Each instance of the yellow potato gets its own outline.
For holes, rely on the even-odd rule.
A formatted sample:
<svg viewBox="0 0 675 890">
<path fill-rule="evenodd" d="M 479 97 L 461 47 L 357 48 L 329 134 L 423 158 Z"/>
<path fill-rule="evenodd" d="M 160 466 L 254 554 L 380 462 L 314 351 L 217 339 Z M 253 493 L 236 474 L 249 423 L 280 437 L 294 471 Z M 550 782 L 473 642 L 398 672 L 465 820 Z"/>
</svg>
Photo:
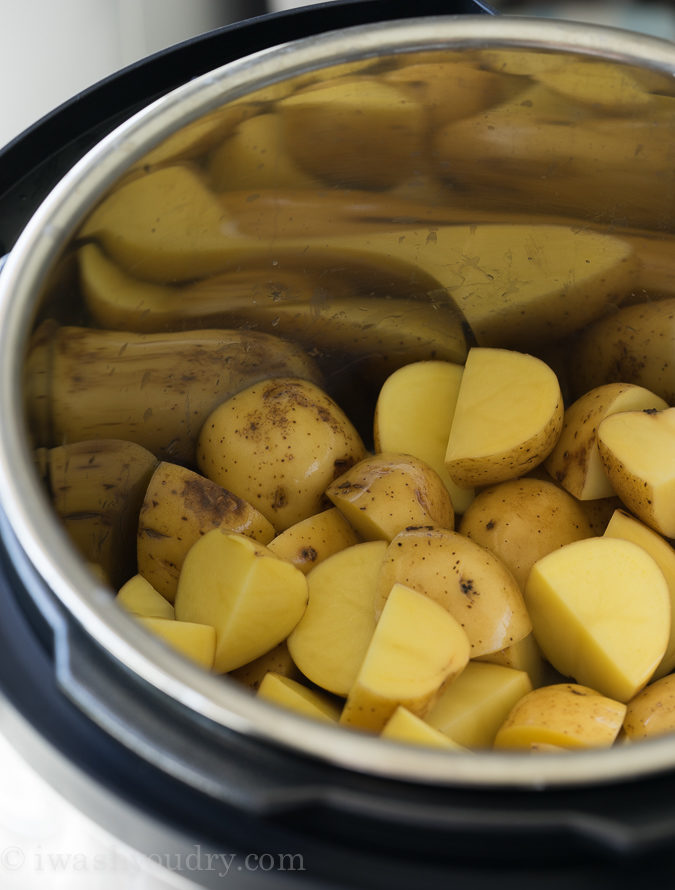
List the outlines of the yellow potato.
<svg viewBox="0 0 675 890">
<path fill-rule="evenodd" d="M 324 493 L 328 485 L 348 468 L 365 457 L 365 449 L 358 433 L 340 407 L 318 386 L 297 378 L 276 378 L 255 384 L 222 403 L 205 421 L 198 440 L 197 463 L 203 474 L 250 503 L 266 517 L 278 532 L 320 511 L 325 504 Z"/>
<path fill-rule="evenodd" d="M 543 461 L 554 447 L 562 428 L 563 402 L 557 377 L 548 365 L 533 356 L 509 350 L 477 347 L 470 350 L 463 373 L 446 451 L 445 464 L 452 479 L 460 485 L 488 485 L 522 476 Z"/>
<path fill-rule="evenodd" d="M 602 421 L 598 430 L 598 446 L 602 462 L 614 490 L 628 508 L 648 525 L 666 537 L 675 539 L 675 407 L 662 410 L 631 411 L 611 416 Z"/>
<path fill-rule="evenodd" d="M 281 116 L 274 111 L 250 117 L 241 122 L 230 136 L 211 152 L 207 166 L 211 186 L 217 191 L 237 189 L 259 189 L 282 186 L 301 188 L 315 187 L 317 181 L 297 166 L 289 155 L 285 145 Z"/>
<path fill-rule="evenodd" d="M 385 189 L 397 184 L 414 173 L 422 152 L 426 121 L 423 107 L 403 90 L 382 80 L 365 77 L 346 77 L 304 89 L 281 101 L 278 106 L 282 121 L 285 145 L 292 160 L 304 171 L 330 184 L 345 188 Z"/>
<path fill-rule="evenodd" d="M 381 738 L 412 744 L 452 750 L 467 750 L 455 743 L 448 737 L 402 706 L 399 706 L 386 723 L 380 734 Z"/>
<path fill-rule="evenodd" d="M 406 364 L 388 377 L 378 395 L 373 422 L 375 451 L 380 452 L 396 452 L 410 454 L 424 461 L 436 471 L 449 491 L 455 512 L 463 513 L 473 498 L 473 489 L 457 485 L 451 478 L 445 465 L 446 449 L 463 371 L 463 365 L 445 361 L 429 360 Z"/>
<path fill-rule="evenodd" d="M 592 530 L 584 511 L 571 495 L 549 481 L 531 478 L 525 478 L 504 482 L 481 491 L 466 511 L 459 525 L 459 532 L 498 556 L 513 574 L 523 590 L 532 565 L 541 557 L 563 545 L 592 535 Z"/>
<path fill-rule="evenodd" d="M 550 667 L 545 661 L 533 633 L 530 633 L 521 640 L 496 652 L 477 657 L 473 661 L 505 666 L 509 668 L 527 673 L 534 688 L 544 685 L 546 677 L 551 673 Z"/>
<path fill-rule="evenodd" d="M 256 692 L 265 676 L 269 672 L 296 680 L 300 680 L 300 674 L 289 653 L 286 640 L 282 640 L 277 646 L 250 662 L 230 672 L 228 676 Z"/>
<path fill-rule="evenodd" d="M 137 616 L 136 620 L 146 629 L 158 637 L 173 649 L 208 670 L 212 670 L 216 643 L 216 632 L 213 626 L 201 623 L 156 617 Z"/>
<path fill-rule="evenodd" d="M 405 530 L 395 537 L 389 545 L 378 578 L 376 601 L 376 612 L 381 613 L 393 584 L 402 583 L 427 595 L 448 610 L 465 630 L 470 640 L 472 658 L 501 650 L 524 638 L 532 629 L 521 591 L 512 575 L 500 560 L 484 548 L 452 530 L 422 527 Z"/>
<path fill-rule="evenodd" d="M 608 537 L 594 537 L 571 543 L 541 558 L 532 568 L 525 590 L 525 597 L 535 636 L 545 656 L 560 673 L 613 699 L 626 702 L 644 687 L 653 675 L 667 650 L 671 623 L 669 591 L 663 574 L 654 559 L 644 550 L 632 542 Z"/>
<path fill-rule="evenodd" d="M 404 528 L 417 525 L 436 525 L 449 528 L 454 527 L 454 512 L 449 493 L 436 471 L 422 461 L 409 455 L 389 453 L 381 453 L 365 458 L 334 480 L 326 490 L 326 495 L 364 540 L 390 540 Z"/>
<path fill-rule="evenodd" d="M 628 703 L 623 728 L 626 738 L 632 742 L 651 737 L 663 735 L 675 731 L 675 675 L 671 674 L 661 678 L 650 684 Z"/>
<path fill-rule="evenodd" d="M 274 529 L 265 517 L 249 504 L 210 480 L 191 470 L 177 464 L 161 462 L 150 479 L 138 519 L 137 550 L 138 571 L 168 600 L 173 603 L 183 562 L 189 549 L 201 535 L 215 527 L 246 535 L 263 544 L 269 543 L 274 535 Z"/>
<path fill-rule="evenodd" d="M 397 708 L 402 705 L 417 716 L 424 716 L 442 685 L 462 672 L 468 661 L 470 648 L 467 636 L 455 619 L 432 599 L 401 584 L 395 584 L 390 593 L 340 717 L 340 724 L 354 728 L 380 732 Z"/>
<path fill-rule="evenodd" d="M 567 683 L 542 687 L 527 694 L 513 708 L 496 735 L 494 747 L 498 749 L 531 749 L 533 745 L 551 745 L 562 748 L 598 748 L 609 747 L 614 743 L 621 728 L 626 711 L 626 705 L 600 694 L 593 689 L 577 684 Z"/>
<path fill-rule="evenodd" d="M 268 672 L 261 682 L 257 693 L 258 697 L 289 709 L 305 716 L 324 722 L 337 723 L 341 712 L 341 706 L 327 695 L 310 689 L 294 679 L 272 672 Z"/>
<path fill-rule="evenodd" d="M 602 383 L 616 381 L 632 383 L 646 388 L 665 399 L 671 405 L 675 404 L 675 297 L 658 301 L 651 301 L 623 307 L 592 324 L 571 342 L 569 349 L 568 370 L 574 393 L 578 395 Z M 669 268 L 673 250 L 672 245 L 669 251 Z"/>
<path fill-rule="evenodd" d="M 303 615 L 307 602 L 307 583 L 304 575 L 289 563 L 276 557 L 263 546 L 247 537 L 214 529 L 203 536 L 191 547 L 183 562 L 175 602 L 175 613 L 178 620 L 209 624 L 216 628 L 216 646 L 213 668 L 217 673 L 226 673 L 242 666 L 272 649 L 288 636 Z"/>
<path fill-rule="evenodd" d="M 45 469 L 44 476 L 52 505 L 71 540 L 84 559 L 99 566 L 107 582 L 117 589 L 136 572 L 134 545 L 139 512 L 147 485 L 157 465 L 157 459 L 149 450 L 134 442 L 118 439 L 96 438 L 67 444 L 44 450 Z"/>
<path fill-rule="evenodd" d="M 347 548 L 326 559 L 307 575 L 309 597 L 305 613 L 288 638 L 288 649 L 296 665 L 310 681 L 332 693 L 343 696 L 347 695 L 354 682 L 375 629 L 375 597 L 378 574 L 386 551 L 386 542 L 376 541 L 363 543 Z"/>
<path fill-rule="evenodd" d="M 592 389 L 579 398 L 565 410 L 562 431 L 556 445 L 545 463 L 546 468 L 555 481 L 579 500 L 594 500 L 610 497 L 615 493 L 605 471 L 598 451 L 597 436 L 598 426 L 605 417 L 626 411 L 667 408 L 667 404 L 662 398 L 646 389 L 633 384 L 609 383 Z"/>
<path fill-rule="evenodd" d="M 641 547 L 651 555 L 661 570 L 666 580 L 669 590 L 671 609 L 671 618 L 670 637 L 668 647 L 661 662 L 653 675 L 654 680 L 664 675 L 675 669 L 675 549 L 657 533 L 622 510 L 616 509 L 613 514 L 604 533 L 608 537 L 618 538 L 631 541 Z"/>
<path fill-rule="evenodd" d="M 337 508 L 330 508 L 307 518 L 291 526 L 271 540 L 267 545 L 274 554 L 289 561 L 306 574 L 331 555 L 360 542 L 360 538 Z"/>
<path fill-rule="evenodd" d="M 533 688 L 527 672 L 504 666 L 471 661 L 459 677 L 443 689 L 426 717 L 428 723 L 460 745 L 471 748 L 483 749 L 491 747 L 496 733 L 514 705 Z"/>
<path fill-rule="evenodd" d="M 125 583 L 119 590 L 115 598 L 116 603 L 128 611 L 138 616 L 155 618 L 174 619 L 175 615 L 173 605 L 140 574 L 136 574 Z"/>
</svg>

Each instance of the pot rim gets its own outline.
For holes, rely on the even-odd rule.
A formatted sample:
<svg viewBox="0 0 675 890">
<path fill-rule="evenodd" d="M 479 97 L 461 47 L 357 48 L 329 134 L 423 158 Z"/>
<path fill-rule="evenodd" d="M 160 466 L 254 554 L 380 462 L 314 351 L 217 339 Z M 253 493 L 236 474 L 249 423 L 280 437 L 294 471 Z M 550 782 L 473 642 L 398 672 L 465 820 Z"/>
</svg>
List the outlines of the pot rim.
<svg viewBox="0 0 675 890">
<path fill-rule="evenodd" d="M 365 734 L 319 724 L 255 699 L 232 681 L 209 675 L 166 649 L 114 604 L 108 590 L 95 582 L 56 521 L 33 466 L 22 401 L 22 368 L 39 292 L 48 270 L 95 202 L 135 162 L 174 131 L 227 102 L 286 79 L 324 67 L 397 53 L 486 48 L 517 48 L 579 54 L 675 74 L 675 46 L 667 41 L 607 27 L 550 20 L 469 16 L 437 16 L 349 28 L 276 46 L 227 64 L 186 83 L 134 115 L 95 146 L 68 172 L 35 212 L 12 251 L 0 276 L 0 408 L 5 421 L 0 427 L 0 487 L 4 520 L 32 567 L 66 611 L 97 644 L 144 681 L 206 720 L 336 766 L 380 777 L 425 784 L 530 789 L 614 782 L 649 775 L 675 766 L 675 736 L 604 750 L 540 756 L 497 752 L 463 753 L 434 751 L 380 740 Z M 68 685 L 68 647 L 56 642 L 56 670 L 66 689 Z M 87 709 L 86 694 L 79 704 Z"/>
</svg>

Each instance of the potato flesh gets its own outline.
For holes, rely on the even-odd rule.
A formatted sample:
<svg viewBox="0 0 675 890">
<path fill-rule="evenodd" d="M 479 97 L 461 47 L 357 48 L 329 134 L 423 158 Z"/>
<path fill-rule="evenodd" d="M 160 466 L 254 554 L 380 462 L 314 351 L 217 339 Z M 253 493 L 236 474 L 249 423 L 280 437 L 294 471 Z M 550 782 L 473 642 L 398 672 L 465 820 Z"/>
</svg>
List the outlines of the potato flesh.
<svg viewBox="0 0 675 890">
<path fill-rule="evenodd" d="M 120 588 L 115 599 L 118 604 L 134 615 L 154 618 L 175 619 L 174 606 L 139 573 L 131 578 Z"/>
<path fill-rule="evenodd" d="M 533 566 L 525 590 L 525 598 L 536 638 L 545 656 L 560 673 L 609 697 L 625 703 L 648 683 L 667 649 L 671 621 L 669 594 L 665 578 L 653 558 L 640 547 L 629 541 L 602 537 L 585 539 L 565 546 L 544 557 Z"/>
<path fill-rule="evenodd" d="M 426 718 L 430 725 L 447 735 L 457 743 L 466 747 L 484 749 L 491 747 L 496 733 L 513 706 L 533 688 L 527 673 L 504 666 L 471 661 L 457 679 L 442 691 Z"/>
<path fill-rule="evenodd" d="M 387 722 L 380 734 L 384 738 L 396 741 L 445 749 L 465 750 L 451 739 L 405 708 L 400 705 Z"/>
<path fill-rule="evenodd" d="M 460 673 L 468 663 L 470 647 L 466 634 L 450 614 L 431 599 L 401 584 L 396 584 L 392 589 L 376 627 L 355 681 L 349 692 L 340 720 L 342 725 L 377 732 L 381 731 L 398 706 L 403 706 L 419 717 L 426 712 L 443 683 Z"/>
<path fill-rule="evenodd" d="M 389 375 L 378 395 L 374 419 L 374 439 L 376 451 L 406 453 L 422 459 L 439 474 L 450 494 L 454 510 L 462 514 L 473 498 L 473 489 L 457 485 L 452 479 L 445 465 L 446 449 L 463 371 L 463 365 L 441 361 L 423 361 L 406 365 Z"/>
<path fill-rule="evenodd" d="M 503 349 L 475 348 L 469 351 L 462 378 L 447 446 L 445 462 L 451 477 L 460 485 L 487 485 L 515 478 L 526 473 L 546 458 L 554 446 L 562 426 L 563 406 L 559 383 L 552 369 L 538 358 Z"/>
<path fill-rule="evenodd" d="M 605 536 L 631 541 L 639 546 L 653 558 L 663 573 L 669 590 L 671 623 L 668 647 L 653 676 L 654 681 L 675 669 L 675 549 L 657 533 L 622 510 L 616 509 L 604 532 Z"/>
<path fill-rule="evenodd" d="M 193 661 L 203 668 L 211 670 L 214 664 L 216 641 L 216 632 L 214 627 L 201 623 L 162 618 L 142 616 L 137 616 L 137 620 L 141 625 L 183 656 Z"/>
<path fill-rule="evenodd" d="M 580 500 L 593 500 L 613 496 L 615 492 L 602 464 L 598 450 L 597 429 L 604 418 L 625 411 L 667 408 L 667 402 L 643 387 L 629 384 L 614 383 L 595 388 L 577 400 L 565 410 L 561 434 L 545 465 L 552 477 L 569 492 Z"/>
<path fill-rule="evenodd" d="M 675 538 L 675 408 L 668 408 L 662 411 L 626 412 L 606 418 L 598 429 L 598 436 L 600 455 L 613 487 L 626 506 L 647 524 L 668 538 Z"/>
<path fill-rule="evenodd" d="M 307 688 L 295 680 L 273 672 L 268 672 L 263 679 L 259 687 L 257 694 L 259 698 L 269 701 L 311 718 L 325 722 L 337 723 L 340 715 L 340 707 L 326 695 Z"/>
<path fill-rule="evenodd" d="M 188 552 L 181 571 L 175 603 L 176 617 L 181 620 L 210 624 L 216 628 L 217 639 L 213 667 L 215 672 L 223 673 L 236 669 L 269 651 L 287 637 L 303 615 L 307 601 L 307 583 L 304 575 L 292 565 L 275 557 L 263 546 L 242 535 L 231 534 L 215 529 L 199 539 Z"/>
<path fill-rule="evenodd" d="M 387 546 L 384 541 L 358 543 L 330 557 L 310 572 L 307 577 L 309 599 L 304 614 L 288 638 L 289 651 L 297 666 L 310 680 L 326 690 L 346 697 L 354 682 L 375 629 L 375 600 L 377 579 Z"/>
<path fill-rule="evenodd" d="M 440 604 L 452 614 L 465 630 L 470 640 L 472 658 L 500 650 L 530 634 L 531 625 L 519 587 L 511 574 L 497 557 L 467 538 L 451 530 L 431 527 L 406 529 L 395 537 L 390 544 L 379 574 L 375 610 L 380 613 L 394 583 L 402 583 L 426 595 Z"/>
</svg>

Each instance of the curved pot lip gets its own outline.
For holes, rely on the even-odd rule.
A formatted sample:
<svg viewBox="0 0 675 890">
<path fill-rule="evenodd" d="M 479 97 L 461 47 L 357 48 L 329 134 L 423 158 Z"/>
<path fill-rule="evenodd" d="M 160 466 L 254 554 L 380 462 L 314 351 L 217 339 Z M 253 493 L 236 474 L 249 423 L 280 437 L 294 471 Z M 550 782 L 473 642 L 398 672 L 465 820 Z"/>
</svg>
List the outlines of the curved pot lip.
<svg viewBox="0 0 675 890">
<path fill-rule="evenodd" d="M 408 781 L 450 786 L 533 788 L 589 785 L 648 775 L 675 766 L 675 737 L 666 737 L 636 746 L 618 746 L 608 751 L 534 757 L 528 754 L 439 752 L 386 742 L 366 735 L 312 722 L 257 700 L 231 682 L 211 676 L 184 661 L 151 638 L 113 603 L 108 590 L 96 585 L 55 519 L 30 460 L 30 448 L 23 410 L 21 384 L 24 353 L 33 320 L 40 287 L 51 265 L 92 206 L 129 166 L 172 132 L 226 102 L 287 78 L 334 64 L 423 49 L 514 48 L 545 49 L 598 57 L 675 74 L 675 46 L 667 41 L 599 26 L 525 18 L 493 18 L 470 16 L 439 16 L 349 28 L 263 50 L 201 76 L 156 101 L 121 125 L 85 155 L 53 190 L 32 217 L 10 255 L 0 277 L 0 409 L 5 422 L 0 427 L 0 489 L 5 520 L 35 571 L 66 611 L 95 642 L 146 682 L 203 718 L 236 731 L 357 772 Z M 56 669 L 67 673 L 67 651 L 57 652 Z"/>
</svg>

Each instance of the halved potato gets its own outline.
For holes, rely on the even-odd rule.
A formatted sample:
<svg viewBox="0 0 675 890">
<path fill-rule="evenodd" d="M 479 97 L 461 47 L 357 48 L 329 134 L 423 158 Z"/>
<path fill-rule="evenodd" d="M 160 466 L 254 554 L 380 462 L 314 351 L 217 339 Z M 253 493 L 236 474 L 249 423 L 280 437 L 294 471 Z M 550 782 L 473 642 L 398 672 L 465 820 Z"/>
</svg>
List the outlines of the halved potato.
<svg viewBox="0 0 675 890">
<path fill-rule="evenodd" d="M 525 590 L 525 598 L 536 638 L 545 656 L 560 673 L 613 699 L 626 702 L 641 690 L 652 677 L 667 650 L 671 623 L 669 590 L 663 574 L 654 559 L 642 548 L 630 541 L 606 537 L 594 537 L 571 543 L 543 557 L 532 567 Z"/>
<path fill-rule="evenodd" d="M 418 716 L 423 716 L 431 705 L 434 697 L 445 682 L 461 673 L 468 661 L 470 648 L 467 636 L 455 619 L 442 607 L 425 595 L 401 584 L 395 584 L 389 595 L 354 683 L 349 692 L 340 720 L 341 724 L 360 729 L 380 732 L 397 708 L 402 705 Z"/>
<path fill-rule="evenodd" d="M 509 715 L 496 734 L 494 747 L 500 749 L 531 749 L 533 745 L 551 745 L 563 748 L 586 748 L 609 747 L 614 743 L 621 728 L 626 712 L 626 705 L 600 694 L 593 689 L 578 684 L 567 683 L 541 687 L 527 694 L 514 706 Z"/>
<path fill-rule="evenodd" d="M 332 482 L 326 490 L 326 495 L 364 540 L 390 540 L 406 527 L 434 524 L 449 528 L 454 527 L 454 513 L 450 495 L 436 471 L 423 461 L 410 455 L 385 452 L 364 458 Z"/>
<path fill-rule="evenodd" d="M 432 747 L 459 750 L 466 750 L 440 731 L 432 727 L 425 721 L 400 705 L 387 722 L 380 734 L 382 738 L 390 739 L 396 741 Z"/>
<path fill-rule="evenodd" d="M 487 550 L 464 536 L 451 530 L 431 527 L 405 529 L 389 545 L 377 579 L 376 612 L 381 613 L 393 584 L 402 583 L 427 595 L 448 610 L 465 630 L 470 640 L 472 658 L 501 650 L 524 638 L 531 630 L 531 624 L 520 589 L 513 576 L 499 559 Z"/>
<path fill-rule="evenodd" d="M 522 476 L 543 461 L 552 450 L 560 434 L 563 416 L 563 401 L 557 377 L 549 366 L 535 357 L 510 350 L 478 347 L 470 350 L 465 365 L 446 451 L 445 464 L 452 479 L 460 485 L 488 485 Z"/>
<path fill-rule="evenodd" d="M 496 733 L 514 705 L 533 688 L 527 672 L 504 666 L 471 661 L 459 677 L 443 689 L 425 719 L 431 725 L 460 745 L 472 748 L 484 749 L 491 747 Z"/>
<path fill-rule="evenodd" d="M 175 619 L 174 606 L 140 574 L 136 574 L 126 582 L 119 590 L 115 598 L 118 604 L 134 615 L 154 618 Z"/>
<path fill-rule="evenodd" d="M 179 580 L 175 603 L 176 616 L 179 620 L 209 624 L 216 628 L 216 650 L 214 658 L 214 671 L 224 673 L 236 669 L 271 650 L 289 635 L 303 615 L 307 602 L 307 582 L 305 576 L 287 561 L 277 558 L 262 545 L 245 536 L 214 529 L 203 536 L 192 546 L 185 558 Z"/>
<path fill-rule="evenodd" d="M 613 488 L 626 506 L 648 525 L 668 538 L 675 538 L 675 407 L 662 410 L 631 411 L 613 415 L 603 420 L 598 430 L 598 445 L 601 459 Z"/>
<path fill-rule="evenodd" d="M 451 478 L 445 465 L 445 454 L 463 371 L 463 365 L 446 361 L 428 360 L 406 364 L 388 377 L 378 395 L 373 423 L 375 451 L 380 452 L 396 452 L 410 454 L 424 461 L 436 471 L 449 491 L 455 512 L 463 513 L 473 498 L 473 489 L 457 485 Z"/>
<path fill-rule="evenodd" d="M 167 618 L 136 616 L 136 620 L 149 631 L 157 636 L 171 648 L 208 670 L 212 669 L 214 661 L 216 642 L 216 629 L 212 626 L 197 622 L 183 621 Z"/>
<path fill-rule="evenodd" d="M 626 411 L 653 409 L 661 409 L 669 407 L 663 398 L 642 387 L 628 383 L 609 383 L 590 390 L 574 402 L 565 410 L 561 434 L 552 452 L 545 462 L 546 469 L 558 484 L 580 500 L 595 500 L 612 496 L 615 492 L 605 471 L 598 452 L 597 431 L 600 424 L 605 417 Z"/>
<path fill-rule="evenodd" d="M 298 668 L 315 684 L 335 694 L 346 696 L 354 682 L 375 628 L 375 599 L 378 575 L 387 546 L 383 540 L 358 544 L 345 549 L 326 559 L 307 575 L 309 597 L 307 607 L 301 619 L 289 636 L 287 641 L 290 654 Z"/>
<path fill-rule="evenodd" d="M 675 668 L 675 549 L 659 534 L 621 509 L 616 509 L 613 514 L 604 532 L 606 536 L 631 541 L 641 547 L 652 556 L 664 575 L 668 586 L 671 608 L 671 618 L 670 637 L 667 649 L 661 662 L 654 673 L 654 679 L 664 676 Z"/>
<path fill-rule="evenodd" d="M 281 558 L 286 559 L 306 574 L 331 555 L 356 544 L 361 540 L 354 530 L 337 508 L 330 508 L 315 514 L 291 526 L 279 534 L 267 544 L 269 550 Z"/>
</svg>

